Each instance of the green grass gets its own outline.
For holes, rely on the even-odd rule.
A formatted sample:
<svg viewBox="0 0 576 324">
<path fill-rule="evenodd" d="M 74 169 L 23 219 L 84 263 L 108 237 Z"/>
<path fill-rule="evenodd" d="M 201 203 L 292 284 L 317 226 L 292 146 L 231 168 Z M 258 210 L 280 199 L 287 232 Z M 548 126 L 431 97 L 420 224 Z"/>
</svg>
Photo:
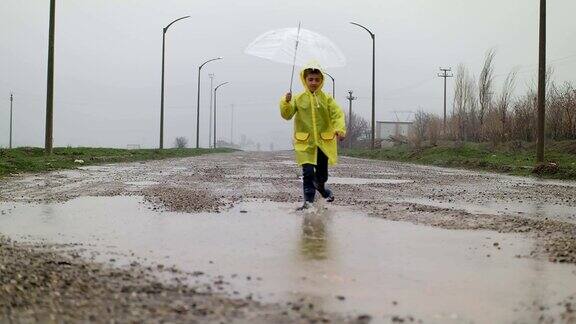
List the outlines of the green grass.
<svg viewBox="0 0 576 324">
<path fill-rule="evenodd" d="M 27 172 L 43 172 L 62 169 L 69 169 L 84 165 L 90 165 L 106 163 L 138 161 L 171 158 L 196 156 L 204 154 L 233 152 L 234 150 L 225 148 L 213 149 L 166 149 L 162 150 L 152 149 L 138 149 L 134 150 L 105 148 L 89 148 L 80 147 L 76 148 L 54 148 L 52 155 L 45 155 L 43 149 L 39 148 L 30 148 L 0 149 L 0 178 L 12 174 Z M 75 160 L 83 160 L 85 163 L 76 163 Z"/>
<path fill-rule="evenodd" d="M 391 148 L 374 150 L 362 149 L 342 150 L 343 155 L 355 157 L 406 162 L 429 165 L 470 169 L 504 173 L 523 176 L 534 176 L 532 171 L 536 163 L 534 144 L 525 144 L 515 148 L 503 146 L 497 147 L 492 147 L 488 144 L 466 143 L 459 145 L 452 143 L 444 143 L 444 144 L 417 149 L 404 145 Z M 560 169 L 555 173 L 546 173 L 538 176 L 545 178 L 576 180 L 576 142 L 572 141 L 549 143 L 545 153 L 546 161 L 558 163 Z"/>
</svg>

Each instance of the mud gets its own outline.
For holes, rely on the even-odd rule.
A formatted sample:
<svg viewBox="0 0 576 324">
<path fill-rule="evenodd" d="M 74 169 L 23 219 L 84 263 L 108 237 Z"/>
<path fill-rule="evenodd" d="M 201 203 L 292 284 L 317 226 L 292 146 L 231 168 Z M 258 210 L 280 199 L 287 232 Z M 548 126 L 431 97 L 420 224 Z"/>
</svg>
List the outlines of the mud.
<svg viewBox="0 0 576 324">
<path fill-rule="evenodd" d="M 342 158 L 340 165 L 331 169 L 336 202 L 329 209 L 345 215 L 341 207 L 374 217 L 358 216 L 368 219 L 406 222 L 442 228 L 437 240 L 448 241 L 452 230 L 464 230 L 463 235 L 468 238 L 469 245 L 454 240 L 453 246 L 469 246 L 471 253 L 444 260 L 442 264 L 474 262 L 497 262 L 491 266 L 513 269 L 519 267 L 512 273 L 522 273 L 522 269 L 560 267 L 549 272 L 537 271 L 536 277 L 525 276 L 528 282 L 575 282 L 576 244 L 576 182 L 548 181 L 459 170 L 348 158 Z M 185 217 L 193 217 L 199 213 L 220 213 L 224 217 L 233 211 L 245 216 L 252 211 L 237 209 L 252 201 L 270 201 L 289 209 L 296 207 L 301 198 L 300 170 L 292 161 L 291 152 L 277 153 L 240 153 L 171 160 L 101 166 L 7 179 L 0 183 L 0 200 L 4 201 L 2 212 L 7 216 L 11 204 L 39 204 L 47 208 L 88 196 L 132 196 L 136 199 L 143 199 L 142 205 L 163 218 L 174 212 L 186 212 Z M 451 286 L 447 283 L 442 284 L 442 274 L 451 272 L 441 268 L 428 278 L 419 273 L 409 281 L 398 281 L 398 286 L 389 293 L 362 293 L 355 296 L 353 292 L 371 290 L 352 285 L 342 294 L 312 285 L 295 286 L 295 292 L 302 292 L 309 288 L 331 302 L 321 302 L 307 295 L 301 305 L 313 305 L 307 309 L 321 312 L 303 316 L 298 312 L 286 321 L 311 320 L 393 322 L 422 320 L 436 323 L 472 321 L 478 323 L 503 322 L 574 322 L 574 286 L 551 283 L 549 294 L 531 295 L 524 299 L 486 288 L 485 306 L 475 310 L 463 291 L 453 291 L 454 300 L 436 292 Z M 234 290 L 240 294 L 260 293 L 259 307 L 268 316 L 278 316 L 298 302 L 299 298 L 271 297 L 267 293 L 281 294 L 287 290 L 278 278 L 270 277 L 266 271 L 245 271 L 250 277 L 264 276 L 263 281 L 251 280 L 242 284 L 230 276 L 238 272 L 233 263 L 193 270 L 198 264 L 195 259 L 202 255 L 198 250 L 190 258 L 190 263 L 178 262 L 178 268 L 207 273 L 212 278 L 229 275 L 231 289 L 222 289 L 223 297 L 235 300 Z M 309 225 L 303 219 L 299 232 L 311 240 L 303 240 L 299 255 L 321 268 L 344 257 L 340 249 L 331 255 L 328 249 L 320 249 L 327 241 L 313 233 L 318 226 Z M 428 297 L 435 301 L 447 300 L 443 307 L 427 308 L 409 291 L 428 290 L 426 282 L 434 283 L 438 289 Z M 161 264 L 159 257 L 141 256 L 146 259 L 129 262 L 130 258 L 116 257 L 115 263 Z M 420 252 L 406 257 L 391 258 L 390 267 L 432 252 Z M 224 312 L 214 318 L 241 320 L 259 312 L 248 307 L 245 315 L 228 317 Z M 399 246 L 418 243 L 419 237 L 405 235 Z M 501 238 L 482 243 L 471 238 L 477 235 Z M 376 277 L 372 282 L 381 282 L 381 292 L 395 286 Z M 359 238 L 358 249 L 370 248 L 371 240 Z M 523 292 L 511 283 L 502 287 L 505 292 Z M 83 247 L 86 251 L 93 251 L 103 244 L 93 242 Z M 492 272 L 487 278 L 504 282 L 512 282 Z M 373 278 L 357 269 L 351 272 L 359 278 Z M 379 223 L 393 232 L 405 233 L 388 223 Z M 419 233 L 421 226 L 403 230 L 407 233 Z M 369 256 L 363 257 L 366 269 L 373 265 Z M 384 259 L 375 269 L 390 269 Z M 112 249 L 98 252 L 109 260 Z M 84 237 L 69 237 L 70 242 L 86 241 Z M 436 246 L 436 251 L 450 251 L 450 246 Z M 382 302 L 391 307 L 371 307 L 372 303 Z M 419 264 L 418 268 L 433 269 L 433 264 Z M 501 310 L 488 317 L 486 309 Z M 204 229 L 208 233 L 218 230 L 219 226 Z M 48 242 L 59 242 L 53 237 L 43 237 Z M 42 233 L 28 239 L 36 242 Z M 480 279 L 469 277 L 469 281 L 481 283 Z M 304 271 L 312 276 L 314 267 Z M 75 232 L 62 230 L 63 236 Z M 202 283 L 214 288 L 214 282 Z M 15 231 L 10 236 L 27 233 Z M 385 240 L 376 246 L 387 246 Z M 276 220 L 269 228 L 282 222 Z M 96 256 L 93 262 L 103 262 Z M 192 280 L 189 285 L 201 284 Z M 347 236 L 345 232 L 335 237 Z"/>
<path fill-rule="evenodd" d="M 333 322 L 365 322 L 363 318 L 340 318 L 309 307 L 304 300 L 293 303 L 293 308 L 284 305 L 264 304 L 248 298 L 231 298 L 213 291 L 212 285 L 192 287 L 180 282 L 162 283 L 152 273 L 151 269 L 141 269 L 136 262 L 132 264 L 132 269 L 117 269 L 83 261 L 75 254 L 68 256 L 53 252 L 50 245 L 35 245 L 17 244 L 5 239 L 0 239 L 0 321 L 9 323 L 84 322 L 110 323 L 115 322 L 199 322 L 216 323 L 229 322 L 252 323 Z"/>
</svg>

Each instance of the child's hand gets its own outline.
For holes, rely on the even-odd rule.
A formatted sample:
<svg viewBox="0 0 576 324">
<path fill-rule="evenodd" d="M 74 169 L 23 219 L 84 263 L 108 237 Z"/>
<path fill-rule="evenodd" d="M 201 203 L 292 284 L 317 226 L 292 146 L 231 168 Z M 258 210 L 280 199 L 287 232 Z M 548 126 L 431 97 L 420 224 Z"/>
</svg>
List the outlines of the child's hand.
<svg viewBox="0 0 576 324">
<path fill-rule="evenodd" d="M 292 97 L 292 93 L 290 92 L 288 92 L 285 96 L 285 100 L 288 104 L 290 102 Z"/>
</svg>

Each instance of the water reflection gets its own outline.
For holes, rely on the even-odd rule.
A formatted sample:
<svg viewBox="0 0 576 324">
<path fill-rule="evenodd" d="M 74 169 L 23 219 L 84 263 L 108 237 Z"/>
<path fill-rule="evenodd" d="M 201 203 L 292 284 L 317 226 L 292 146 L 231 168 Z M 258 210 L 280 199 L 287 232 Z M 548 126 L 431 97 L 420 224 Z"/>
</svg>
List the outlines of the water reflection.
<svg viewBox="0 0 576 324">
<path fill-rule="evenodd" d="M 54 205 L 52 204 L 45 204 L 41 205 L 41 218 L 42 222 L 46 224 L 50 224 L 56 222 L 55 216 Z"/>
<path fill-rule="evenodd" d="M 307 213 L 303 217 L 301 237 L 300 242 L 300 253 L 305 259 L 312 260 L 325 260 L 328 256 L 328 248 L 327 227 L 328 217 L 324 210 Z"/>
</svg>

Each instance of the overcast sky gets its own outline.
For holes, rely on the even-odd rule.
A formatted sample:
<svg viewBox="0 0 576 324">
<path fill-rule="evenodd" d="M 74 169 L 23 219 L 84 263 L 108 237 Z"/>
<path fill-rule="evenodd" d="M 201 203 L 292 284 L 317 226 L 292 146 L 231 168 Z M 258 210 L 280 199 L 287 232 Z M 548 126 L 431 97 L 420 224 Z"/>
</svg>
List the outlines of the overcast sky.
<svg viewBox="0 0 576 324">
<path fill-rule="evenodd" d="M 246 55 L 242 51 L 257 36 L 268 30 L 296 26 L 302 20 L 303 27 L 325 35 L 338 45 L 347 57 L 347 67 L 328 70 L 336 79 L 336 98 L 342 107 L 347 109 L 346 91 L 351 88 L 359 99 L 354 102 L 354 110 L 366 118 L 370 117 L 371 43 L 369 34 L 347 22 L 356 21 L 371 28 L 376 35 L 376 120 L 395 120 L 394 111 L 442 111 L 442 80 L 437 75 L 439 66 L 456 68 L 459 63 L 465 63 L 474 75 L 479 75 L 485 51 L 496 48 L 496 73 L 500 82 L 513 67 L 519 67 L 518 92 L 522 93 L 536 77 L 538 40 L 538 0 L 314 0 L 250 0 L 234 1 L 212 0 L 57 0 L 54 120 L 54 145 L 117 147 L 136 144 L 146 147 L 158 147 L 162 27 L 184 14 L 192 17 L 172 25 L 167 35 L 166 67 L 165 146 L 172 147 L 175 137 L 183 136 L 195 143 L 198 64 L 213 57 L 224 56 L 223 60 L 210 63 L 203 68 L 201 84 L 200 145 L 207 146 L 210 90 L 209 73 L 215 73 L 215 83 L 229 81 L 230 85 L 220 88 L 218 96 L 218 138 L 230 140 L 231 104 L 235 104 L 234 133 L 236 143 L 244 133 L 267 149 L 272 141 L 277 149 L 290 147 L 292 123 L 280 119 L 277 102 L 288 89 L 291 67 Z M 14 92 L 14 145 L 19 146 L 44 146 L 44 134 L 49 0 L 0 0 L 0 146 L 8 146 L 9 92 Z M 559 82 L 576 80 L 576 0 L 549 0 L 548 5 L 548 59 L 555 68 L 554 79 Z M 453 90 L 452 78 L 449 82 L 449 103 Z M 331 92 L 331 84 L 326 82 L 324 91 Z"/>
</svg>

